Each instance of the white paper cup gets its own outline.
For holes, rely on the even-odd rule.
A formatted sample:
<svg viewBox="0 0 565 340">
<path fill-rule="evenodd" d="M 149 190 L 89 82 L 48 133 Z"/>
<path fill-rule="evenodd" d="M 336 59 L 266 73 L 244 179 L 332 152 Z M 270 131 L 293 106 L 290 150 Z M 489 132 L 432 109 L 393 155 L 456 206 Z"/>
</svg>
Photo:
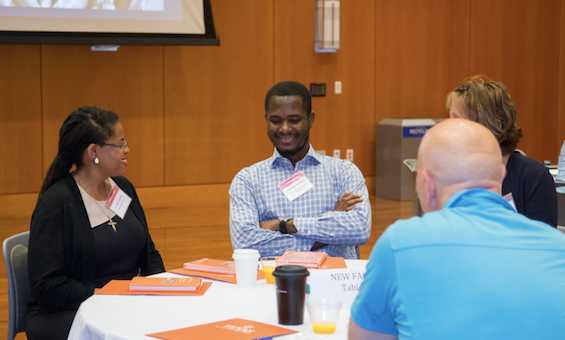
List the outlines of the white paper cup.
<svg viewBox="0 0 565 340">
<path fill-rule="evenodd" d="M 235 249 L 232 257 L 234 260 L 236 272 L 236 281 L 238 286 L 245 287 L 254 287 L 257 277 L 259 253 L 257 250 L 249 249 Z"/>
</svg>

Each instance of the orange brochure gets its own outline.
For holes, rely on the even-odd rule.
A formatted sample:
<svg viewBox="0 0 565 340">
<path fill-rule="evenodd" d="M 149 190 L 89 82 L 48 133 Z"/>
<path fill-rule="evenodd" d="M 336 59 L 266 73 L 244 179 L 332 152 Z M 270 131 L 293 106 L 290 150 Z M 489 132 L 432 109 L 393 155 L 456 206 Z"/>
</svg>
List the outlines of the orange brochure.
<svg viewBox="0 0 565 340">
<path fill-rule="evenodd" d="M 182 268 L 174 269 L 166 271 L 172 273 L 181 275 L 199 277 L 219 281 L 236 284 L 236 276 L 231 274 L 223 274 L 207 272 L 197 271 L 193 270 L 189 270 Z M 263 271 L 257 270 L 257 280 L 264 279 L 265 277 Z"/>
<path fill-rule="evenodd" d="M 165 340 L 203 339 L 219 339 L 242 340 L 248 340 L 272 337 L 294 333 L 297 333 L 298 331 L 253 321 L 238 318 L 234 319 L 206 324 L 175 330 L 151 334 L 147 334 L 147 336 Z"/>
<path fill-rule="evenodd" d="M 129 285 L 132 280 L 112 280 L 100 289 L 96 294 L 105 295 L 172 295 L 177 296 L 181 295 L 196 296 L 201 296 L 205 293 L 212 283 L 213 282 L 203 282 L 201 288 L 197 291 L 129 291 Z"/>
<path fill-rule="evenodd" d="M 315 268 L 319 268 L 327 257 L 327 253 L 323 252 L 295 251 L 287 251 L 278 259 L 281 261 L 288 261 L 289 264 L 294 265 L 299 265 L 307 267 Z"/>
<path fill-rule="evenodd" d="M 319 268 L 308 268 L 311 269 L 336 269 L 347 268 L 347 266 L 343 257 L 327 257 L 324 262 L 323 262 Z"/>
<path fill-rule="evenodd" d="M 194 270 L 207 272 L 211 272 L 225 274 L 231 274 L 235 275 L 235 265 L 233 261 L 218 260 L 205 258 L 198 260 L 184 263 L 183 268 L 190 270 Z"/>
<path fill-rule="evenodd" d="M 140 277 L 135 277 L 130 281 L 129 288 L 130 291 L 198 291 L 202 284 L 202 279 L 193 277 L 179 278 L 144 277 L 138 276 Z"/>
</svg>

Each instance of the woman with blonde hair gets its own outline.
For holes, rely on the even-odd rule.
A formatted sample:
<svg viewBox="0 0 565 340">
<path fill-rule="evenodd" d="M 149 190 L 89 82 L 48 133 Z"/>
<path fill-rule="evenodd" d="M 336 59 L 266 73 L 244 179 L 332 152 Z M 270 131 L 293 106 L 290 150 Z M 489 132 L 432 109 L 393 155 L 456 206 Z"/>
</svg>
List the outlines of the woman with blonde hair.
<svg viewBox="0 0 565 340">
<path fill-rule="evenodd" d="M 516 121 L 517 115 L 517 109 L 504 84 L 500 82 L 494 81 L 483 75 L 478 75 L 464 79 L 447 97 L 446 106 L 451 118 L 462 118 L 474 121 L 488 128 L 498 140 L 502 154 L 507 173 L 502 185 L 502 196 L 510 195 L 518 212 L 532 219 L 544 222 L 554 227 L 557 227 L 557 200 L 553 178 L 548 169 L 538 161 L 523 155 L 515 149 L 523 135 L 521 128 Z"/>
</svg>

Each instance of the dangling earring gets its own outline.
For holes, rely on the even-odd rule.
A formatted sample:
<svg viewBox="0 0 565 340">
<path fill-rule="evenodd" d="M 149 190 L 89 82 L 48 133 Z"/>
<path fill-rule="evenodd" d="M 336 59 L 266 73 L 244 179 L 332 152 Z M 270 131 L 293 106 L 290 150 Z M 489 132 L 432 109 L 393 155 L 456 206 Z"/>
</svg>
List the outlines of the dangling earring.
<svg viewBox="0 0 565 340">
<path fill-rule="evenodd" d="M 100 163 L 98 162 L 100 162 L 98 157 L 94 156 L 96 157 L 93 159 L 94 164 L 96 164 L 96 165 Z"/>
</svg>

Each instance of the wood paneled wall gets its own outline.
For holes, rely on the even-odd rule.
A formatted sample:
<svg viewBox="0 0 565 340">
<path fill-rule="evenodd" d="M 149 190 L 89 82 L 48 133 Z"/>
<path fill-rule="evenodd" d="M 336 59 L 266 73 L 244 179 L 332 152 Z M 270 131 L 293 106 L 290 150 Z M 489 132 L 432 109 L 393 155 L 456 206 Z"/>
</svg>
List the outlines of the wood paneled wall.
<svg viewBox="0 0 565 340">
<path fill-rule="evenodd" d="M 464 78 L 469 75 L 469 1 L 432 0 L 424 1 L 397 1 L 377 0 L 376 17 L 376 56 L 374 61 L 375 69 L 375 109 L 376 123 L 385 118 L 413 117 L 418 118 L 448 118 L 445 106 L 446 95 Z"/>
<path fill-rule="evenodd" d="M 263 105 L 265 93 L 273 85 L 273 1 L 238 1 L 222 0 L 212 2 L 216 29 L 219 35 L 221 46 L 180 47 L 170 46 L 165 47 L 164 79 L 165 99 L 165 185 L 217 183 L 229 183 L 240 169 L 270 156 L 273 147 L 266 136 Z"/>
<path fill-rule="evenodd" d="M 57 151 L 58 130 L 67 114 L 81 106 L 94 105 L 117 112 L 120 116 L 131 151 L 126 176 L 141 190 L 140 197 L 156 210 L 148 215 L 154 237 L 168 266 L 181 264 L 185 255 L 177 250 L 185 246 L 205 255 L 223 257 L 231 251 L 227 226 L 228 186 L 239 169 L 271 156 L 272 146 L 266 135 L 263 104 L 265 92 L 276 82 L 293 79 L 305 83 L 326 83 L 327 96 L 312 99 L 316 118 L 311 134 L 311 142 L 316 150 L 355 150 L 355 162 L 370 180 L 370 191 L 374 192 L 376 124 L 384 118 L 419 117 L 446 118 L 445 97 L 462 79 L 470 75 L 484 74 L 505 84 L 517 104 L 524 137 L 518 147 L 537 160 L 549 159 L 555 163 L 565 136 L 565 44 L 565 0 L 358 0 L 341 2 L 341 49 L 336 53 L 314 54 L 314 0 L 259 0 L 251 1 L 211 0 L 214 19 L 221 46 L 121 46 L 117 52 L 92 52 L 89 45 L 0 45 L 0 198 L 2 209 L 28 212 L 0 219 L 3 238 L 26 229 L 43 176 Z M 334 94 L 334 81 L 342 81 L 343 94 Z M 168 211 L 190 211 L 169 219 Z M 188 232 L 193 237 L 187 246 L 182 243 Z M 379 211 L 373 219 L 379 221 L 386 215 Z"/>
<path fill-rule="evenodd" d="M 125 136 L 132 151 L 128 156 L 128 164 L 133 170 L 126 173 L 132 182 L 142 186 L 160 186 L 164 184 L 163 151 L 164 147 L 163 132 L 163 95 L 164 91 L 163 76 L 163 46 L 122 46 L 115 52 L 93 52 L 88 45 L 41 45 L 43 135 L 44 173 L 57 153 L 58 133 L 63 121 L 69 113 L 84 105 L 96 106 L 117 112 L 124 126 Z"/>
<path fill-rule="evenodd" d="M 470 14 L 470 74 L 484 74 L 494 79 L 502 81 L 507 87 L 518 108 L 518 121 L 522 126 L 524 136 L 518 147 L 534 158 L 541 160 L 549 159 L 556 163 L 564 138 L 558 138 L 558 115 L 564 116 L 565 112 L 558 113 L 558 101 L 564 101 L 565 97 L 558 97 L 558 85 L 565 86 L 565 78 L 559 79 L 559 45 L 560 23 L 565 20 L 560 14 L 561 0 L 530 1 L 526 0 L 472 0 Z"/>
<path fill-rule="evenodd" d="M 42 130 L 41 97 L 40 46 L 34 45 L 0 45 L 0 193 L 38 192 L 41 186 L 43 174 L 42 169 Z"/>
<path fill-rule="evenodd" d="M 0 156 L 3 161 L 0 170 L 0 195 L 37 192 L 45 172 L 56 153 L 58 130 L 65 116 L 81 105 L 94 105 L 116 111 L 120 115 L 131 150 L 127 175 L 137 187 L 229 183 L 238 170 L 271 155 L 272 146 L 265 134 L 263 100 L 265 92 L 275 82 L 292 79 L 305 83 L 326 82 L 328 95 L 312 99 L 316 118 L 310 141 L 318 151 L 355 149 L 355 162 L 367 177 L 375 174 L 375 125 L 385 117 L 446 117 L 445 96 L 466 76 L 482 73 L 505 83 L 518 106 L 524 137 L 519 147 L 538 160 L 550 159 L 555 162 L 565 134 L 559 127 L 564 120 L 563 105 L 565 98 L 563 65 L 565 42 L 561 31 L 565 24 L 563 0 L 530 1 L 526 0 L 441 0 L 411 1 L 371 0 L 341 1 L 341 49 L 336 53 L 314 53 L 314 1 L 294 0 L 247 1 L 214 0 L 212 6 L 221 46 L 121 46 L 117 52 L 93 52 L 85 45 L 0 45 Z M 334 81 L 342 81 L 343 94 L 334 94 Z"/>
</svg>

